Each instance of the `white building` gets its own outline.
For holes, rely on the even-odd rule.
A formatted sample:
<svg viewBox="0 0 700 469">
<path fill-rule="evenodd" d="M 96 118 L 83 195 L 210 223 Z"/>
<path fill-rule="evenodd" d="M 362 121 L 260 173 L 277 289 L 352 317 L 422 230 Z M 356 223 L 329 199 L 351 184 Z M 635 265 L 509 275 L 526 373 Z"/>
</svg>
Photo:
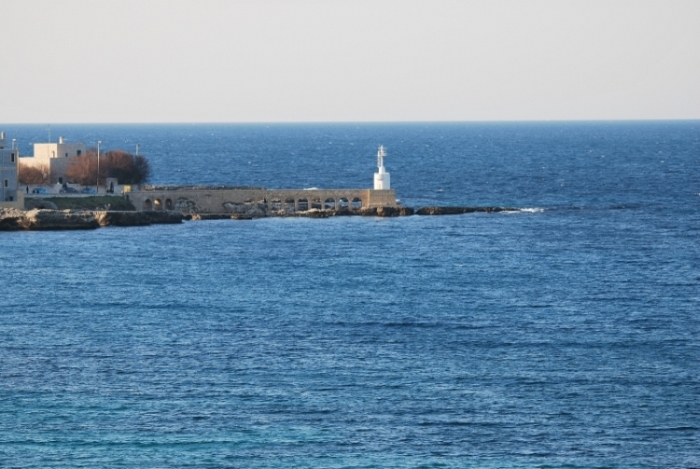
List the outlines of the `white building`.
<svg viewBox="0 0 700 469">
<path fill-rule="evenodd" d="M 11 207 L 14 208 L 20 208 L 24 205 L 22 195 L 17 192 L 17 180 L 19 152 L 14 146 L 14 141 L 12 146 L 8 147 L 4 132 L 0 132 L 0 207 L 5 208 Z"/>
<path fill-rule="evenodd" d="M 85 143 L 68 143 L 64 141 L 63 137 L 59 137 L 58 143 L 34 143 L 34 155 L 31 157 L 23 157 L 20 162 L 22 166 L 31 166 L 48 172 L 51 183 L 65 183 L 65 173 L 73 159 L 87 153 L 87 149 Z"/>
</svg>

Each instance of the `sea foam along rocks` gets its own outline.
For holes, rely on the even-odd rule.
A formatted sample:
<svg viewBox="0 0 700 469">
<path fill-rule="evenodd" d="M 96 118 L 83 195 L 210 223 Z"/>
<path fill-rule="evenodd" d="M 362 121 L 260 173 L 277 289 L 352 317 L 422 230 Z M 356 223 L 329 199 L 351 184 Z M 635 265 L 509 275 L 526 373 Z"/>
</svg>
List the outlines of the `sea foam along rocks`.
<svg viewBox="0 0 700 469">
<path fill-rule="evenodd" d="M 415 213 L 418 215 L 449 215 L 469 213 L 480 212 L 490 213 L 493 212 L 514 211 L 518 210 L 512 208 L 488 206 L 482 207 L 451 206 L 432 206 L 430 207 L 420 207 Z"/>
</svg>

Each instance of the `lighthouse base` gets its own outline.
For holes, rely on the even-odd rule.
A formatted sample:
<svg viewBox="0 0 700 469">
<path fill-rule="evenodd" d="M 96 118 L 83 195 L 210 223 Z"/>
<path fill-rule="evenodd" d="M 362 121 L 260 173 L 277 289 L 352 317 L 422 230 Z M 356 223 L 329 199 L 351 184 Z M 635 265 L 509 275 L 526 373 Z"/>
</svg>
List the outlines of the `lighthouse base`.
<svg viewBox="0 0 700 469">
<path fill-rule="evenodd" d="M 374 174 L 374 190 L 390 190 L 390 174 L 386 172 L 380 172 Z"/>
</svg>

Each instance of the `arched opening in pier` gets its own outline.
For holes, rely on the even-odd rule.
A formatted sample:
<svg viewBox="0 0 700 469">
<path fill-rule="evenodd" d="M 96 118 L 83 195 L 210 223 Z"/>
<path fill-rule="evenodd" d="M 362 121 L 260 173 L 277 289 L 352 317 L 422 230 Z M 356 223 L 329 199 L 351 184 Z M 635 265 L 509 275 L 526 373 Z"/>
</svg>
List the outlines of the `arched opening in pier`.
<svg viewBox="0 0 700 469">
<path fill-rule="evenodd" d="M 324 203 L 324 208 L 327 209 L 335 209 L 335 200 L 332 198 L 327 198 Z"/>
<path fill-rule="evenodd" d="M 165 204 L 165 209 L 168 210 L 173 210 L 173 203 L 171 199 L 166 199 Z"/>
<path fill-rule="evenodd" d="M 153 205 L 154 210 L 162 210 L 162 203 L 160 199 L 155 199 Z"/>
<path fill-rule="evenodd" d="M 349 204 L 349 202 L 347 198 L 343 197 L 339 199 L 338 204 L 339 208 L 348 208 Z"/>
<path fill-rule="evenodd" d="M 153 208 L 153 204 L 151 200 L 150 199 L 146 199 L 143 204 L 144 211 L 145 210 L 152 210 Z"/>
<path fill-rule="evenodd" d="M 351 207 L 353 209 L 357 209 L 362 208 L 362 201 L 360 198 L 356 197 L 352 200 Z"/>
<path fill-rule="evenodd" d="M 301 199 L 299 199 L 297 203 L 298 209 L 300 211 L 305 211 L 309 210 L 309 203 L 307 199 L 303 198 Z"/>
<path fill-rule="evenodd" d="M 294 198 L 289 197 L 284 200 L 283 210 L 287 211 L 287 212 L 291 211 L 291 212 L 295 211 L 295 202 Z"/>
<path fill-rule="evenodd" d="M 311 208 L 314 209 L 322 209 L 322 204 L 320 198 L 313 198 L 311 201 Z"/>
<path fill-rule="evenodd" d="M 280 210 L 282 207 L 282 201 L 279 199 L 271 199 L 269 203 L 269 209 L 274 210 Z"/>
</svg>

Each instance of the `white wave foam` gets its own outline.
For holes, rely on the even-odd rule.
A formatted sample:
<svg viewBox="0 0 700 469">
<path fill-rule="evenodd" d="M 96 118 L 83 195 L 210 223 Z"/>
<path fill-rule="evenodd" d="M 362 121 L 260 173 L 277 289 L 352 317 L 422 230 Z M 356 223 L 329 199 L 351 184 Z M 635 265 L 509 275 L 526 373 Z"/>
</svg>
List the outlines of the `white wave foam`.
<svg viewBox="0 0 700 469">
<path fill-rule="evenodd" d="M 545 209 L 536 207 L 534 208 L 523 208 L 519 209 L 520 212 L 533 213 L 540 213 L 544 211 L 544 210 Z"/>
</svg>

